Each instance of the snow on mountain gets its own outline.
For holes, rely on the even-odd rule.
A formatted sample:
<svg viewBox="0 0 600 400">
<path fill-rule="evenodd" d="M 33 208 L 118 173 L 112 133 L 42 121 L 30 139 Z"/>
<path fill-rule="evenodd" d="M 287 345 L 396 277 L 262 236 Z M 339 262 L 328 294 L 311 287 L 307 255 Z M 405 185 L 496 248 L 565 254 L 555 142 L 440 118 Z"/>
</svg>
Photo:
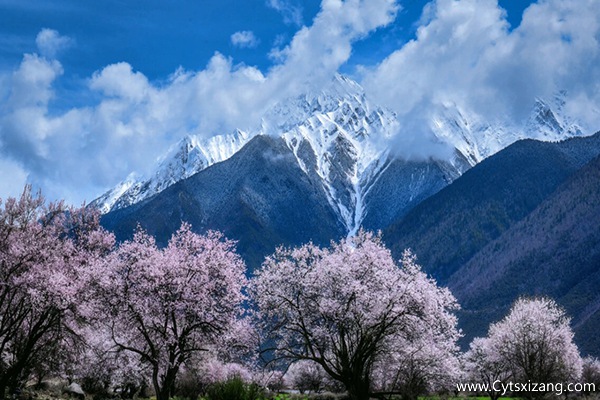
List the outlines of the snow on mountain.
<svg viewBox="0 0 600 400">
<path fill-rule="evenodd" d="M 155 171 L 148 179 L 132 174 L 126 179 L 91 203 L 91 205 L 97 207 L 103 213 L 129 206 L 152 196 L 179 181 L 189 177 L 213 164 L 228 159 L 247 143 L 254 135 L 237 129 L 233 134 L 215 136 L 208 139 L 201 139 L 196 136 L 187 136 L 170 148 L 167 152 L 158 162 Z"/>
<path fill-rule="evenodd" d="M 458 106 L 452 104 L 442 106 L 435 112 L 430 125 L 431 129 L 438 138 L 452 145 L 462 153 L 472 166 L 520 139 L 535 139 L 543 141 L 557 141 L 576 136 L 583 136 L 584 134 L 580 127 L 564 113 L 564 108 L 566 93 L 562 91 L 556 94 L 549 103 L 540 98 L 536 99 L 527 120 L 521 124 L 509 121 L 490 123 L 473 114 L 460 110 Z"/>
<path fill-rule="evenodd" d="M 559 92 L 554 97 L 550 104 L 541 99 L 536 99 L 532 112 L 525 126 L 523 137 L 532 138 L 541 140 L 554 141 L 560 140 L 566 137 L 579 136 L 584 135 L 580 127 L 564 114 L 565 92 Z"/>
<path fill-rule="evenodd" d="M 302 169 L 309 175 L 316 175 L 324 188 L 330 203 L 351 236 L 358 230 L 365 212 L 365 197 L 379 174 L 385 168 L 390 149 L 384 145 L 398 131 L 398 122 L 395 114 L 382 108 L 372 106 L 367 99 L 363 89 L 353 81 L 338 75 L 329 86 L 320 91 L 300 96 L 285 105 L 274 109 L 274 114 L 289 116 L 283 125 L 290 128 L 281 135 L 292 151 Z M 289 112 L 291 103 L 295 109 L 308 111 L 304 120 Z"/>
<path fill-rule="evenodd" d="M 98 208 L 103 215 L 110 212 L 113 207 L 119 200 L 131 187 L 135 185 L 139 178 L 136 173 L 131 173 L 126 179 L 118 184 L 114 187 L 90 203 L 90 206 Z"/>
<path fill-rule="evenodd" d="M 158 163 L 154 173 L 148 178 L 142 179 L 133 174 L 92 203 L 104 213 L 129 206 L 157 194 L 169 186 L 233 155 L 256 135 L 270 135 L 282 138 L 305 173 L 323 187 L 331 207 L 338 215 L 350 235 L 358 230 L 367 212 L 366 196 L 391 162 L 391 143 L 397 143 L 398 135 L 402 135 L 398 116 L 391 111 L 371 103 L 360 85 L 342 75 L 336 75 L 329 85 L 277 103 L 263 117 L 259 128 L 247 132 L 239 131 L 202 140 L 195 136 L 188 136 L 172 147 Z M 558 93 L 550 104 L 538 99 L 535 103 L 529 119 L 521 127 L 507 124 L 491 124 L 453 104 L 441 106 L 433 111 L 429 127 L 439 141 L 449 144 L 457 150 L 450 160 L 442 160 L 449 180 L 454 179 L 465 171 L 464 163 L 457 160 L 464 158 L 472 166 L 519 139 L 530 138 L 545 140 L 557 140 L 582 134 L 581 129 L 563 114 L 564 93 Z M 406 185 L 406 190 L 420 186 L 407 181 L 397 183 Z"/>
</svg>

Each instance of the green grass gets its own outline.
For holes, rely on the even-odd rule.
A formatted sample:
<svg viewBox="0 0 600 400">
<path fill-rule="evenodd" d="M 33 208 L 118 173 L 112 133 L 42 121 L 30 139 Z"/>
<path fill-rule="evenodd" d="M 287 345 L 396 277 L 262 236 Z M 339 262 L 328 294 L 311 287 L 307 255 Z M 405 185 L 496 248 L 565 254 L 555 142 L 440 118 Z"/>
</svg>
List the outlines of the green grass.
<svg viewBox="0 0 600 400">
<path fill-rule="evenodd" d="M 490 397 L 486 396 L 451 396 L 447 397 L 443 396 L 419 396 L 417 400 L 490 400 Z M 521 398 L 515 397 L 501 397 L 497 400 L 518 400 Z"/>
</svg>

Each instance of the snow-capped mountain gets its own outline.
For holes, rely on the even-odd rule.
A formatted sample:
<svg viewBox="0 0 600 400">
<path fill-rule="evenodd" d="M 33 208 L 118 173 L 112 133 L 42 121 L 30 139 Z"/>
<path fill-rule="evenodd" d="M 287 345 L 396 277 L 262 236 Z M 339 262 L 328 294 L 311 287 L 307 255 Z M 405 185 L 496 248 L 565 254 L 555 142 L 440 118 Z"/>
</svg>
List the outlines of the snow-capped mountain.
<svg viewBox="0 0 600 400">
<path fill-rule="evenodd" d="M 284 123 L 288 129 L 281 136 L 292 151 L 303 171 L 309 175 L 315 175 L 323 186 L 329 202 L 350 234 L 357 232 L 365 213 L 365 197 L 381 172 L 386 166 L 390 149 L 384 145 L 398 130 L 396 115 L 385 109 L 371 105 L 361 87 L 353 81 L 338 75 L 330 85 L 321 92 L 300 96 L 284 106 L 275 107 L 266 117 L 267 121 L 270 115 L 293 115 Z M 310 110 L 303 121 L 294 116 L 292 109 Z"/>
<path fill-rule="evenodd" d="M 561 140 L 567 137 L 580 136 L 584 135 L 580 127 L 574 122 L 564 112 L 565 98 L 566 92 L 559 92 L 554 97 L 552 102 L 548 103 L 541 99 L 536 99 L 533 109 L 524 129 L 523 136 L 540 140 L 554 141 Z"/>
<path fill-rule="evenodd" d="M 158 164 L 152 176 L 144 179 L 133 175 L 91 203 L 105 213 L 123 208 L 148 198 L 216 163 L 226 160 L 239 151 L 249 140 L 258 135 L 268 135 L 282 138 L 304 173 L 323 189 L 330 205 L 349 234 L 356 233 L 369 212 L 369 194 L 375 184 L 392 164 L 396 178 L 385 177 L 386 183 L 399 187 L 407 204 L 432 194 L 458 177 L 467 169 L 519 139 L 528 138 L 555 140 L 582 134 L 581 130 L 563 114 L 564 93 L 559 93 L 550 104 L 538 98 L 527 121 L 522 127 L 488 123 L 452 104 L 440 107 L 433 112 L 429 127 L 438 141 L 456 149 L 447 160 L 421 160 L 421 164 L 394 163 L 398 152 L 392 152 L 392 146 L 398 146 L 402 137 L 401 122 L 396 114 L 371 102 L 359 84 L 338 74 L 327 86 L 278 103 L 266 113 L 259 128 L 251 131 L 239 131 L 202 140 L 195 136 L 188 136 L 170 149 Z"/>
<path fill-rule="evenodd" d="M 454 104 L 441 106 L 433 115 L 430 125 L 432 132 L 441 140 L 450 144 L 462 153 L 471 165 L 475 164 L 505 148 L 520 139 L 534 139 L 544 141 L 559 141 L 571 137 L 585 135 L 580 127 L 564 113 L 564 107 L 566 93 L 562 91 L 556 94 L 549 103 L 539 98 L 535 100 L 527 120 L 523 123 L 509 121 L 490 123 L 473 114 L 462 110 Z"/>
<path fill-rule="evenodd" d="M 167 187 L 200 171 L 217 162 L 224 161 L 240 149 L 248 140 L 257 135 L 281 136 L 292 151 L 303 171 L 319 181 L 323 186 L 331 205 L 336 211 L 349 231 L 356 231 L 364 214 L 364 198 L 373 182 L 384 167 L 390 150 L 384 145 L 387 140 L 397 133 L 398 125 L 396 115 L 390 111 L 370 104 L 362 88 L 355 82 L 339 75 L 326 87 L 279 103 L 266 113 L 259 129 L 253 132 L 238 131 L 231 135 L 216 136 L 203 141 L 193 136 L 186 137 L 176 145 L 165 155 L 150 179 L 140 179 L 133 175 L 93 202 L 103 213 L 123 208 L 155 195 Z"/>
<path fill-rule="evenodd" d="M 187 136 L 170 148 L 167 152 L 158 162 L 155 171 L 150 178 L 145 179 L 133 173 L 116 186 L 92 202 L 91 206 L 97 207 L 104 214 L 112 210 L 120 209 L 139 202 L 160 192 L 171 185 L 192 175 L 218 162 L 226 160 L 234 154 L 250 140 L 253 135 L 237 129 L 232 135 L 219 135 L 203 140 L 196 136 Z"/>
</svg>

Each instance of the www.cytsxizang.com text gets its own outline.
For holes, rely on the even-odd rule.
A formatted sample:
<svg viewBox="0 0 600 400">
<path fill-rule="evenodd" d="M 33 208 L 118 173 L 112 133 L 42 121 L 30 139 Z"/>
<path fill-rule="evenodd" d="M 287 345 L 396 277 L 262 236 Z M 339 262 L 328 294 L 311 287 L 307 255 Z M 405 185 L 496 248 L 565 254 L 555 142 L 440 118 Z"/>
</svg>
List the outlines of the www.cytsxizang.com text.
<svg viewBox="0 0 600 400">
<path fill-rule="evenodd" d="M 517 382 L 505 382 L 498 380 L 491 384 L 483 383 L 457 383 L 456 387 L 458 391 L 465 392 L 499 392 L 503 396 L 510 393 L 529 392 L 554 393 L 559 396 L 566 392 L 584 392 L 588 393 L 597 391 L 594 383 L 538 383 L 529 381 L 525 383 Z"/>
</svg>

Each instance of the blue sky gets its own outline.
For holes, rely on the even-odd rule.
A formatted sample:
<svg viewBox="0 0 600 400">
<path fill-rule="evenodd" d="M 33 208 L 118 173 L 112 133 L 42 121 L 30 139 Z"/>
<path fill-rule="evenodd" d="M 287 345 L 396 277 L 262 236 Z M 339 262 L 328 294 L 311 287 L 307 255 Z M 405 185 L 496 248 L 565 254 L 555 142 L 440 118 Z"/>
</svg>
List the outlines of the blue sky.
<svg viewBox="0 0 600 400">
<path fill-rule="evenodd" d="M 52 198 L 63 197 L 72 202 L 92 199 L 133 171 L 147 172 L 156 158 L 170 145 L 186 134 L 209 136 L 251 126 L 272 103 L 304 89 L 306 85 L 317 86 L 339 71 L 360 82 L 372 98 L 409 120 L 423 118 L 423 111 L 449 102 L 484 118 L 518 120 L 536 97 L 550 97 L 557 89 L 570 92 L 568 105 L 583 125 L 600 128 L 596 107 L 600 95 L 598 85 L 599 0 L 541 0 L 537 2 L 510 0 L 247 0 L 243 1 L 85 0 L 0 0 L 0 173 L 7 178 L 0 185 L 0 198 L 17 194 L 26 181 L 42 188 Z"/>
<path fill-rule="evenodd" d="M 24 54 L 37 51 L 35 39 L 42 28 L 50 28 L 73 40 L 60 57 L 65 73 L 64 80 L 87 79 L 95 71 L 109 64 L 125 61 L 154 81 L 163 79 L 180 67 L 190 70 L 201 70 L 216 51 L 237 60 L 265 71 L 274 63 L 269 56 L 270 49 L 289 42 L 300 26 L 309 25 L 320 9 L 320 0 L 280 0 L 272 5 L 269 0 L 217 0 L 204 1 L 182 0 L 167 1 L 161 0 L 114 0 L 92 1 L 70 0 L 0 0 L 0 67 L 5 70 L 17 68 Z M 345 73 L 351 74 L 355 64 L 376 64 L 408 40 L 413 39 L 423 8 L 429 0 L 408 0 L 400 3 L 401 7 L 392 23 L 379 29 L 354 45 L 352 58 L 343 67 Z M 499 3 L 507 12 L 507 18 L 512 26 L 518 26 L 523 11 L 532 1 L 503 0 Z M 241 31 L 251 31 L 257 39 L 257 43 L 249 47 L 235 46 L 231 40 L 231 35 Z M 279 10 L 274 5 L 282 4 Z"/>
<path fill-rule="evenodd" d="M 51 28 L 75 40 L 72 47 L 63 55 L 62 63 L 72 74 L 85 77 L 104 66 L 125 60 L 151 79 L 162 79 L 181 66 L 187 69 L 195 70 L 203 68 L 216 50 L 250 64 L 265 67 L 268 63 L 268 51 L 279 34 L 288 41 L 298 27 L 293 23 L 285 23 L 280 12 L 269 6 L 262 0 L 234 1 L 230 0 L 210 1 L 164 1 L 160 0 L 136 1 L 27 1 L 4 2 L 0 7 L 0 24 L 3 36 L 16 38 L 14 43 L 2 45 L 2 63 L 17 66 L 24 53 L 36 51 L 35 37 L 42 28 Z M 249 30 L 262 40 L 255 48 L 241 49 L 231 44 L 230 37 L 234 32 Z M 318 10 L 319 3 L 315 1 L 306 1 L 300 14 L 302 20 L 310 21 Z"/>
</svg>

